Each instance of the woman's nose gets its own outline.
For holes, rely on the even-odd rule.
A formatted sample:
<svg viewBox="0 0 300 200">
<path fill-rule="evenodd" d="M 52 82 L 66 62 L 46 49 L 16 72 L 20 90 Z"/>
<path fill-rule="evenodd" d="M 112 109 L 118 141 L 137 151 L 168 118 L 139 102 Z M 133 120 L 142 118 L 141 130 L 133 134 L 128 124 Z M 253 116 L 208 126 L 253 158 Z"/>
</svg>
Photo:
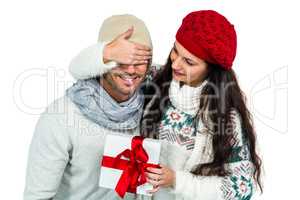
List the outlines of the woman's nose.
<svg viewBox="0 0 300 200">
<path fill-rule="evenodd" d="M 181 68 L 182 64 L 182 60 L 181 57 L 178 56 L 175 60 L 174 58 L 174 61 L 172 63 L 172 68 L 176 70 L 180 70 L 182 67 Z"/>
</svg>

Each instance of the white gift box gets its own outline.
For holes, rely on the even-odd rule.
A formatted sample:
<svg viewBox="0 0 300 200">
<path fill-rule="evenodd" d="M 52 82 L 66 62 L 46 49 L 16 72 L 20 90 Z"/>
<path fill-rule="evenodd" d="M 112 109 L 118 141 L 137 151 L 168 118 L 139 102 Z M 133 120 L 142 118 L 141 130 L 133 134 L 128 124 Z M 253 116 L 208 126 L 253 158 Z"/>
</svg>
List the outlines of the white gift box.
<svg viewBox="0 0 300 200">
<path fill-rule="evenodd" d="M 132 140 L 134 136 L 124 135 L 118 135 L 108 134 L 106 138 L 104 150 L 104 156 L 111 157 L 115 158 L 122 152 L 127 149 L 131 149 Z M 115 189 L 118 182 L 123 172 L 123 170 L 111 168 L 109 167 L 101 166 L 101 173 L 99 182 L 99 186 L 104 188 Z M 161 145 L 159 141 L 157 140 L 145 138 L 143 141 L 143 147 L 145 151 L 146 151 L 148 155 L 148 159 L 147 163 L 154 164 L 159 164 L 159 160 Z M 153 189 L 152 185 L 147 182 L 137 187 L 136 192 L 137 194 L 141 194 L 150 196 L 152 195 L 146 192 Z M 121 157 L 124 161 L 129 159 Z"/>
</svg>

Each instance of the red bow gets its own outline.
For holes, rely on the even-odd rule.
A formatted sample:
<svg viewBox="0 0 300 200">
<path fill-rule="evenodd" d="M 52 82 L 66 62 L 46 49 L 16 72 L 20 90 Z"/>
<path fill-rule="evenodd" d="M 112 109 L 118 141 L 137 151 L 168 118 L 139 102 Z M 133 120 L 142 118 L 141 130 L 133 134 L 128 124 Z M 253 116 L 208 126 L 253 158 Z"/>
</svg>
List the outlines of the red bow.
<svg viewBox="0 0 300 200">
<path fill-rule="evenodd" d="M 146 183 L 146 177 L 145 172 L 147 167 L 155 167 L 159 169 L 160 165 L 147 163 L 148 159 L 148 155 L 142 145 L 144 138 L 139 136 L 135 136 L 132 140 L 131 145 L 131 149 L 127 149 L 122 152 L 115 157 L 103 156 L 102 162 L 102 166 L 117 169 L 124 170 L 115 188 L 115 190 L 122 199 L 126 192 L 130 192 L 135 193 L 138 186 Z M 129 159 L 130 160 L 126 160 L 122 159 L 122 156 Z"/>
</svg>

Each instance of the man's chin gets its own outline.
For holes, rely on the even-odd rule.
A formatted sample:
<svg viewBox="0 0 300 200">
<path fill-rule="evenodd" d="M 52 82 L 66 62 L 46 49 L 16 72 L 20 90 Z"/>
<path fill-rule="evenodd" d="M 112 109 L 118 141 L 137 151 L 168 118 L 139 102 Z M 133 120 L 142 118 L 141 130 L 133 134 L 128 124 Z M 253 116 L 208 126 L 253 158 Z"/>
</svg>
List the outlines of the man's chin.
<svg viewBox="0 0 300 200">
<path fill-rule="evenodd" d="M 120 91 L 121 92 L 124 94 L 131 94 L 135 92 L 137 88 L 137 86 L 139 83 L 140 82 L 135 82 L 131 84 L 130 84 L 127 82 L 118 77 L 115 80 L 115 84 Z"/>
</svg>

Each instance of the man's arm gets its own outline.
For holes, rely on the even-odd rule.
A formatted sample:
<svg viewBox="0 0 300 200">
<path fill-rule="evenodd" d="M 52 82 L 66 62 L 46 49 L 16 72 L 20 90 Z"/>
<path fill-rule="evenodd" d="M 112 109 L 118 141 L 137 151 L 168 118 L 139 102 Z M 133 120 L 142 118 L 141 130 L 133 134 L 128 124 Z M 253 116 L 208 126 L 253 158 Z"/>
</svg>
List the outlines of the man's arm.
<svg viewBox="0 0 300 200">
<path fill-rule="evenodd" d="M 26 182 L 24 194 L 24 200 L 51 199 L 56 195 L 63 174 L 66 166 L 69 160 L 69 153 L 71 150 L 71 143 L 68 134 L 53 116 L 53 115 L 43 113 L 37 124 L 31 144 L 29 153 L 26 178 Z"/>
</svg>

